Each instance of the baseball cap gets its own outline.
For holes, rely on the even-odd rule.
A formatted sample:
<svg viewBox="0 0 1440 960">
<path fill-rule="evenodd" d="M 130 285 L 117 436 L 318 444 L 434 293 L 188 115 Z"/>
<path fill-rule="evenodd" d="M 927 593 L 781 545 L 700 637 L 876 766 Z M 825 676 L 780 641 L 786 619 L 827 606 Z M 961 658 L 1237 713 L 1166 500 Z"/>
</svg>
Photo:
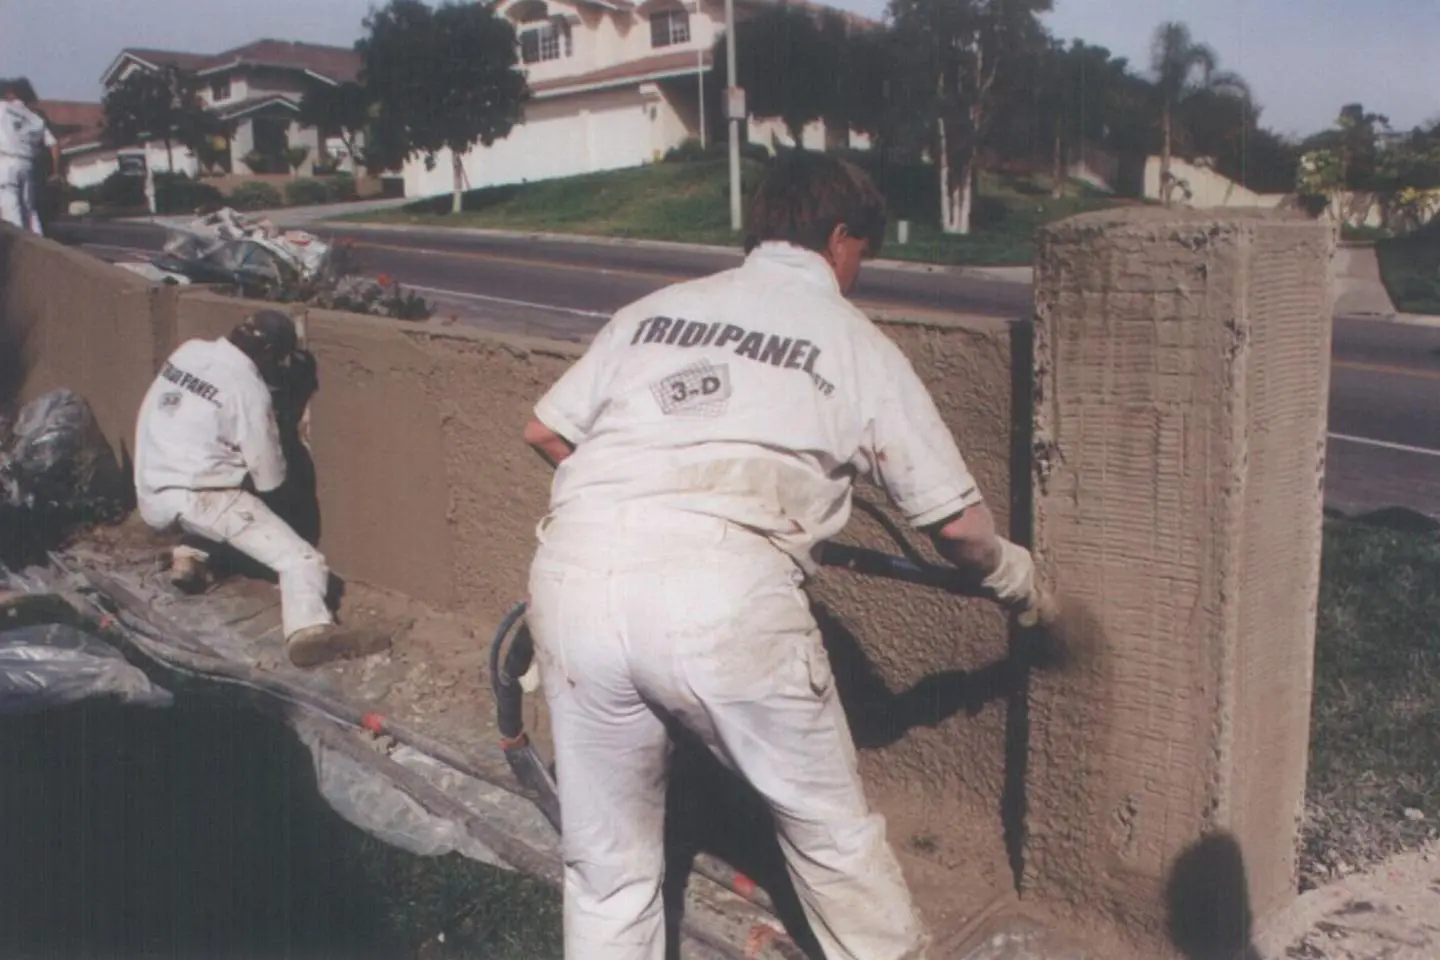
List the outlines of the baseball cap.
<svg viewBox="0 0 1440 960">
<path fill-rule="evenodd" d="M 297 344 L 297 334 L 295 325 L 291 317 L 284 313 L 273 309 L 264 309 L 251 314 L 234 329 L 236 337 L 260 347 L 266 348 L 275 357 L 286 357 L 295 351 Z"/>
</svg>

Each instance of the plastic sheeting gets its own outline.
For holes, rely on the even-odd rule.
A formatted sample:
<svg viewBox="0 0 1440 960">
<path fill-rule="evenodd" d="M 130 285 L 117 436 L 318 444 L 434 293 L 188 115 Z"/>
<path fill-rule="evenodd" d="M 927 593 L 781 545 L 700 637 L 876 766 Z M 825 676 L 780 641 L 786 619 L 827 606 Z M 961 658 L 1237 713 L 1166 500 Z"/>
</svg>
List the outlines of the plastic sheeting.
<svg viewBox="0 0 1440 960">
<path fill-rule="evenodd" d="M 461 822 L 432 813 L 377 769 L 386 761 L 399 764 L 508 832 L 542 840 L 543 851 L 558 858 L 558 839 L 532 803 L 502 788 L 471 778 L 408 746 L 346 752 L 331 749 L 323 741 L 325 731 L 374 742 L 369 736 L 356 733 L 318 712 L 273 702 L 312 754 L 319 791 L 331 807 L 353 825 L 384 842 L 419 855 L 438 856 L 454 852 L 487 865 L 510 869 L 514 868 L 472 836 Z M 69 623 L 32 623 L 6 630 L 0 616 L 0 714 L 37 713 L 96 697 L 110 697 L 130 706 L 166 707 L 173 703 L 173 694 L 99 637 Z M 0 590 L 46 597 L 59 604 L 59 596 L 84 587 L 54 570 L 33 567 L 18 575 L 0 567 Z M 157 661 L 153 672 L 205 676 L 166 662 L 163 651 L 133 633 L 120 620 L 113 628 Z M 193 656 L 193 652 L 177 646 L 176 654 Z M 376 758 L 373 766 L 364 761 L 368 753 Z"/>
<path fill-rule="evenodd" d="M 38 713 L 94 697 L 109 697 L 131 706 L 164 707 L 172 704 L 172 693 L 152 683 L 142 671 L 127 662 L 118 650 L 80 629 L 62 624 L 38 624 L 0 631 L 0 714 Z"/>
</svg>

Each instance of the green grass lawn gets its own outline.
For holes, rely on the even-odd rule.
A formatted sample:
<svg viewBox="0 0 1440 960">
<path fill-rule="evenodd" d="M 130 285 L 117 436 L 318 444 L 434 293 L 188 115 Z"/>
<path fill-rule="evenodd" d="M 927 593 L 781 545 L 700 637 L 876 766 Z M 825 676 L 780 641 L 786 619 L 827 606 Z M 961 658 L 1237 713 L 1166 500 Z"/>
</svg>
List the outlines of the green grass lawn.
<svg viewBox="0 0 1440 960">
<path fill-rule="evenodd" d="M 1325 881 L 1333 871 L 1361 867 L 1424 841 L 1440 823 L 1440 541 L 1434 536 L 1390 531 L 1334 519 L 1327 523 L 1317 629 L 1314 700 L 1301 877 L 1308 886 Z M 1424 820 L 1407 819 L 1406 809 L 1423 812 Z"/>
<path fill-rule="evenodd" d="M 1375 245 L 1382 279 L 1397 310 L 1408 313 L 1440 314 L 1440 223 L 1434 223 L 1405 237 L 1381 240 Z"/>
<path fill-rule="evenodd" d="M 728 164 L 720 159 L 658 164 L 604 173 L 466 192 L 462 214 L 450 215 L 450 196 L 429 198 L 396 210 L 354 215 L 345 219 L 369 222 L 579 234 L 734 246 L 740 242 L 729 226 Z M 895 211 L 883 257 L 936 263 L 982 265 L 1029 265 L 1033 256 L 1033 233 L 1040 224 L 1077 213 L 1116 205 L 1116 201 L 1071 184 L 1062 199 L 1052 200 L 1048 191 L 1022 181 L 985 177 L 976 203 L 973 234 L 964 237 L 945 235 L 937 227 L 938 187 L 930 183 L 934 172 L 921 168 L 887 170 L 880 178 Z M 762 163 L 746 158 L 742 168 L 742 187 L 748 196 L 763 171 Z M 902 215 L 912 218 L 909 244 L 896 244 L 894 220 Z"/>
</svg>

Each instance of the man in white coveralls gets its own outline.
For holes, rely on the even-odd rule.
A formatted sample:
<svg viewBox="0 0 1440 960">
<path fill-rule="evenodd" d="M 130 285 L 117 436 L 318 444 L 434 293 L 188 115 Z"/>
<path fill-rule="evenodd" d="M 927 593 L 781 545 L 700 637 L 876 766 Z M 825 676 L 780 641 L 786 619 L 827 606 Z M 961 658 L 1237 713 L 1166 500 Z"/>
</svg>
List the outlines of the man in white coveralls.
<svg viewBox="0 0 1440 960">
<path fill-rule="evenodd" d="M 36 102 L 27 82 L 18 80 L 4 81 L 0 94 L 0 218 L 18 228 L 43 235 L 38 203 L 39 185 L 36 180 L 37 161 L 45 150 L 50 150 L 53 170 L 57 176 L 62 166 L 58 142 L 42 117 L 33 111 Z"/>
<path fill-rule="evenodd" d="M 854 476 L 872 476 L 950 561 L 977 576 L 993 599 L 1021 613 L 1035 606 L 1033 560 L 1026 550 L 996 535 L 990 511 L 927 391 L 901 351 L 846 299 L 865 258 L 877 252 L 885 231 L 884 201 L 865 173 L 833 157 L 799 152 L 776 161 L 751 205 L 750 232 L 757 244 L 740 268 L 665 288 L 617 312 L 585 353 L 537 403 L 525 439 L 558 467 L 531 571 L 528 621 L 552 718 L 563 820 L 565 950 L 570 960 L 663 960 L 662 892 L 666 719 L 682 723 L 764 796 L 773 810 L 788 868 L 811 925 L 829 960 L 894 960 L 924 957 L 929 941 L 878 816 L 866 804 L 853 743 L 803 585 L 814 545 L 839 533 L 848 520 Z"/>
<path fill-rule="evenodd" d="M 294 321 L 276 310 L 263 310 L 249 316 L 223 339 L 186 341 L 169 357 L 143 400 L 138 418 L 134 469 L 139 512 L 147 524 L 158 530 L 179 529 L 203 542 L 226 544 L 278 573 L 283 627 L 289 660 L 301 667 L 383 651 L 390 639 L 379 632 L 337 626 L 327 603 L 329 572 L 323 556 L 255 495 L 242 488 L 247 478 L 258 494 L 277 492 L 286 479 L 286 463 L 270 391 L 297 348 Z M 205 550 L 183 545 L 174 550 L 171 579 L 187 593 L 203 590 L 208 581 Z"/>
</svg>

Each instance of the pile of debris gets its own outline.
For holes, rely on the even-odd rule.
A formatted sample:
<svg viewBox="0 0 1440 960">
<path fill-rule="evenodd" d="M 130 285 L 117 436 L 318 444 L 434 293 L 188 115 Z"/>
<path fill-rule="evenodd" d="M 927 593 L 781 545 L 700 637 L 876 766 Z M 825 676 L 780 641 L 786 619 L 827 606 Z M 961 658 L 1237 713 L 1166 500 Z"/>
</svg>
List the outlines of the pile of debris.
<svg viewBox="0 0 1440 960">
<path fill-rule="evenodd" d="M 396 284 L 355 275 L 348 245 L 332 244 L 305 230 L 279 230 L 270 220 L 247 216 L 228 207 L 200 217 L 183 226 L 169 228 L 164 250 L 152 260 L 116 264 L 157 283 L 217 285 L 241 297 L 286 303 L 300 302 L 323 308 L 413 320 L 426 320 L 434 311 L 424 299 Z"/>
</svg>

